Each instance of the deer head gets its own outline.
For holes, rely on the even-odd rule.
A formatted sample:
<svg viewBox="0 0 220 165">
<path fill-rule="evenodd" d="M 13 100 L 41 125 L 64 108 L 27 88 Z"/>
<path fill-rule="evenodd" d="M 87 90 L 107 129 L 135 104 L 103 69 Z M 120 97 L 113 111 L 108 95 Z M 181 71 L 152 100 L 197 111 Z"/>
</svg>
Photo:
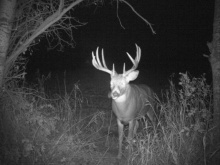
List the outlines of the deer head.
<svg viewBox="0 0 220 165">
<path fill-rule="evenodd" d="M 124 95 L 127 90 L 129 82 L 134 80 L 138 77 L 139 71 L 137 70 L 135 70 L 138 66 L 141 56 L 141 51 L 140 47 L 136 45 L 137 50 L 136 57 L 134 60 L 129 53 L 127 53 L 128 57 L 129 57 L 133 64 L 133 66 L 130 70 L 126 71 L 125 70 L 125 62 L 123 68 L 123 73 L 121 74 L 119 74 L 115 71 L 114 64 L 112 70 L 109 70 L 107 67 L 105 62 L 103 48 L 102 51 L 102 64 L 99 58 L 98 51 L 99 53 L 99 46 L 96 51 L 96 57 L 92 51 L 92 62 L 93 66 L 99 70 L 109 73 L 111 77 L 110 85 L 111 89 L 111 93 L 109 95 L 111 98 L 115 100 L 120 98 Z"/>
</svg>

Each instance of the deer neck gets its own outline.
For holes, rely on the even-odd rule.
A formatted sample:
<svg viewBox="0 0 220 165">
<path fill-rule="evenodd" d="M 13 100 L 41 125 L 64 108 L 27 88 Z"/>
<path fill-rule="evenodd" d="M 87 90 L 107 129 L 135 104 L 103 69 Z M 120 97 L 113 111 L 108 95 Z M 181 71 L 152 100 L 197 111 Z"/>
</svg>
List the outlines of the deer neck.
<svg viewBox="0 0 220 165">
<path fill-rule="evenodd" d="M 124 103 L 130 99 L 127 98 L 129 98 L 131 91 L 131 87 L 129 84 L 126 88 L 125 93 L 113 101 L 117 102 L 115 103 L 117 104 L 118 103 L 119 104 Z"/>
</svg>

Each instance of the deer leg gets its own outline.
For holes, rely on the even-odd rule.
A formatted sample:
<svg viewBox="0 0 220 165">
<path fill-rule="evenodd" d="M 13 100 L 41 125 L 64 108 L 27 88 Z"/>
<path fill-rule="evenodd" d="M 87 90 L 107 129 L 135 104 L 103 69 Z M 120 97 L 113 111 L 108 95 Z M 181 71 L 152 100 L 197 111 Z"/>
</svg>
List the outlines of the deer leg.
<svg viewBox="0 0 220 165">
<path fill-rule="evenodd" d="M 121 159 L 122 153 L 122 146 L 123 134 L 123 130 L 124 126 L 118 118 L 117 121 L 118 127 L 119 141 L 119 149 L 117 158 L 120 159 Z"/>
<path fill-rule="evenodd" d="M 128 141 L 131 141 L 133 139 L 133 135 L 134 129 L 136 123 L 136 119 L 134 122 L 134 120 L 130 120 L 132 121 L 129 121 L 129 128 L 128 137 Z"/>
<path fill-rule="evenodd" d="M 129 156 L 132 152 L 132 143 L 133 139 L 134 131 L 136 132 L 136 128 L 137 130 L 136 125 L 137 124 L 136 121 L 138 120 L 132 120 L 130 121 L 129 122 L 129 129 L 128 136 L 129 150 Z"/>
<path fill-rule="evenodd" d="M 138 127 L 139 127 L 139 123 L 137 119 L 134 127 L 133 136 L 136 135 Z"/>
</svg>

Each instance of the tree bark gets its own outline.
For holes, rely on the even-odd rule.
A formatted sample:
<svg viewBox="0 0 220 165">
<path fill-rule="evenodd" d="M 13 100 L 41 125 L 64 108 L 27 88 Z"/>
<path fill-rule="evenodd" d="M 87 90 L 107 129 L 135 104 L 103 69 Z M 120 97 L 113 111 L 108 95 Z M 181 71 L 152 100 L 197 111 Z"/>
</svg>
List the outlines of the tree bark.
<svg viewBox="0 0 220 165">
<path fill-rule="evenodd" d="M 209 58 L 212 69 L 213 85 L 213 107 L 214 111 L 213 118 L 214 127 L 212 131 L 213 135 L 213 147 L 212 160 L 212 164 L 220 164 L 220 153 L 218 146 L 219 148 L 220 136 L 220 0 L 215 0 L 214 23 L 213 21 L 213 38 L 212 42 L 208 44 L 208 46 L 210 50 L 211 53 Z"/>
<path fill-rule="evenodd" d="M 3 84 L 3 80 L 5 61 L 9 45 L 9 42 L 11 34 L 13 21 L 15 10 L 15 6 L 17 1 L 15 0 L 1 0 L 0 3 L 0 89 L 1 89 Z"/>
</svg>

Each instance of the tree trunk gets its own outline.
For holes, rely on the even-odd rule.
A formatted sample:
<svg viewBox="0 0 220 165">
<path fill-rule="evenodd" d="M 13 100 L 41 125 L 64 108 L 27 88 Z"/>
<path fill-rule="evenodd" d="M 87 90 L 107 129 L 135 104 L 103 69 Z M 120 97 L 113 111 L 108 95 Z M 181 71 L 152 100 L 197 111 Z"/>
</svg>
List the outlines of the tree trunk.
<svg viewBox="0 0 220 165">
<path fill-rule="evenodd" d="M 214 115 L 213 113 L 214 121 L 214 129 L 212 130 L 213 132 L 213 154 L 211 158 L 212 158 L 212 164 L 220 164 L 220 151 L 216 151 L 219 150 L 220 134 L 220 0 L 215 0 L 215 10 L 214 14 L 213 33 L 213 38 L 212 42 L 208 44 L 211 54 L 210 55 L 210 63 L 212 68 L 213 84 L 213 101 Z"/>
<path fill-rule="evenodd" d="M 0 89 L 2 88 L 3 82 L 4 69 L 5 61 L 9 45 L 9 42 L 11 34 L 13 21 L 15 9 L 15 6 L 17 1 L 15 0 L 0 0 Z"/>
</svg>

